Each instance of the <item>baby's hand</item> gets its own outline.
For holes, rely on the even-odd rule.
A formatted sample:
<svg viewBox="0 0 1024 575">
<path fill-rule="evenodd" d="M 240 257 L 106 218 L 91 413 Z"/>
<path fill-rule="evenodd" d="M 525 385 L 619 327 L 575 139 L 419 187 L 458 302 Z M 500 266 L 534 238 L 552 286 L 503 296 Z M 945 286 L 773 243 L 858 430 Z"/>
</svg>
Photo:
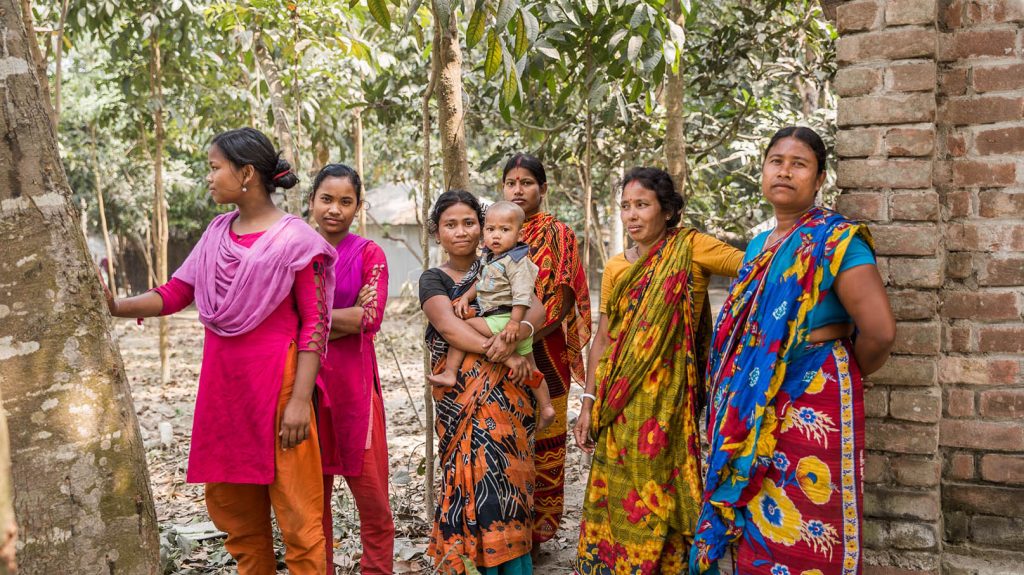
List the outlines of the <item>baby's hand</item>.
<svg viewBox="0 0 1024 575">
<path fill-rule="evenodd" d="M 454 311 L 455 315 L 461 319 L 465 319 L 468 314 L 469 306 L 467 298 L 460 298 L 454 302 Z"/>
<path fill-rule="evenodd" d="M 520 324 L 520 322 L 515 320 L 510 320 L 502 331 L 500 335 L 503 341 L 507 343 L 516 343 L 518 340 L 518 335 Z"/>
</svg>

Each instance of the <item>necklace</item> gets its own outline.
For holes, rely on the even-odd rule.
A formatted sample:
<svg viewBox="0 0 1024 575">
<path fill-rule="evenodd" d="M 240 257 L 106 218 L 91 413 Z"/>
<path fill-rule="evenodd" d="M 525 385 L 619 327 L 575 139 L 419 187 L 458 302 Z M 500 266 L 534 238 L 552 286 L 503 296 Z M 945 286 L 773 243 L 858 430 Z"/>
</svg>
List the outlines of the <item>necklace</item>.
<svg viewBox="0 0 1024 575">
<path fill-rule="evenodd" d="M 449 261 L 447 264 L 448 268 L 459 273 L 463 273 L 463 274 L 467 273 L 470 269 L 469 267 L 462 269 L 456 267 Z"/>
</svg>

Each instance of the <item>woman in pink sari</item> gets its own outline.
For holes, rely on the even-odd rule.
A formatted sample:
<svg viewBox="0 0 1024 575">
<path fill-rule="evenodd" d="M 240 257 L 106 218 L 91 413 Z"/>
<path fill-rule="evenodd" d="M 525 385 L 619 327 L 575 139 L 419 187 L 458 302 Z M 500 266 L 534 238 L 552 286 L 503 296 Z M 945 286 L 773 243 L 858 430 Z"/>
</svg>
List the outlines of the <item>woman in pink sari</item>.
<svg viewBox="0 0 1024 575">
<path fill-rule="evenodd" d="M 327 548 L 328 571 L 333 574 L 333 531 L 331 506 L 334 475 L 344 475 L 360 514 L 360 533 L 363 550 L 361 572 L 365 575 L 391 574 L 393 569 L 394 524 L 388 496 L 389 470 L 384 411 L 373 339 L 380 328 L 388 291 L 388 267 L 383 250 L 374 242 L 349 232 L 353 218 L 362 204 L 362 182 L 357 172 L 343 164 L 331 164 L 324 167 L 315 178 L 310 199 L 310 212 L 324 238 L 336 248 L 335 286 L 329 349 L 320 378 L 327 397 L 320 405 L 319 416 L 323 464 L 324 515 L 323 526 Z"/>
<path fill-rule="evenodd" d="M 170 282 L 137 297 L 114 299 L 107 290 L 107 304 L 113 316 L 142 318 L 175 313 L 195 301 L 206 335 L 193 424 L 187 481 L 205 484 L 206 505 L 214 525 L 227 533 L 226 548 L 236 560 L 240 575 L 272 575 L 277 572 L 271 523 L 272 507 L 286 547 L 286 563 L 291 574 L 325 574 L 321 462 L 316 427 L 311 425 L 314 382 L 326 347 L 334 289 L 335 249 L 300 219 L 275 207 L 269 194 L 277 187 L 292 188 L 298 180 L 265 135 L 249 127 L 219 134 L 210 144 L 207 183 L 217 204 L 235 204 L 238 210 L 216 217 Z"/>
</svg>

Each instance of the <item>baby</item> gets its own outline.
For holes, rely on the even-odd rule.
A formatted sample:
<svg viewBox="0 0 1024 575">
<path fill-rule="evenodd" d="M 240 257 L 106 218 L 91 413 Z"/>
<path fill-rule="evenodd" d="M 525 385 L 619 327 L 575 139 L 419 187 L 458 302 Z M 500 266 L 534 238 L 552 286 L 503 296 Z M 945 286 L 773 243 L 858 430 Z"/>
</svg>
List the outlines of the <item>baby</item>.
<svg viewBox="0 0 1024 575">
<path fill-rule="evenodd" d="M 520 242 L 521 228 L 525 220 L 525 213 L 518 205 L 507 201 L 500 201 L 491 205 L 486 212 L 482 237 L 485 245 L 480 274 L 475 285 L 455 303 L 455 312 L 460 318 L 467 315 L 470 301 L 477 299 L 482 315 L 465 320 L 478 331 L 485 336 L 497 335 L 506 343 L 518 342 L 518 333 L 534 294 L 538 268 L 529 258 L 529 246 Z M 539 380 L 534 390 L 538 408 L 537 429 L 544 429 L 552 422 L 555 416 L 547 385 L 537 368 L 532 355 L 532 336 L 517 344 L 517 353 L 529 359 L 534 375 L 529 384 Z M 458 369 L 466 355 L 463 351 L 450 346 L 444 372 L 427 377 L 435 385 L 451 387 L 456 383 Z"/>
</svg>

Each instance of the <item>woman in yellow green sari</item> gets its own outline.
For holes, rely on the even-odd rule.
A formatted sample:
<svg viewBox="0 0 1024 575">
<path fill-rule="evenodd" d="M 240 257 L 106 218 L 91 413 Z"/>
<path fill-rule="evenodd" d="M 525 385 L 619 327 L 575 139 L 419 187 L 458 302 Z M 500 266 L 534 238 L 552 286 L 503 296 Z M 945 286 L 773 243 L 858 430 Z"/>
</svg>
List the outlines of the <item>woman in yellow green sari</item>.
<svg viewBox="0 0 1024 575">
<path fill-rule="evenodd" d="M 576 569 L 580 575 L 671 574 L 686 572 L 686 553 L 700 507 L 702 485 L 697 417 L 702 366 L 697 353 L 708 333 L 699 334 L 710 275 L 736 276 L 743 253 L 691 228 L 679 227 L 683 202 L 667 172 L 651 168 L 636 168 L 624 175 L 620 215 L 634 246 L 608 261 L 602 279 L 600 322 L 588 357 L 587 382 L 580 416 L 573 432 L 578 446 L 594 455 L 585 498 Z"/>
</svg>

